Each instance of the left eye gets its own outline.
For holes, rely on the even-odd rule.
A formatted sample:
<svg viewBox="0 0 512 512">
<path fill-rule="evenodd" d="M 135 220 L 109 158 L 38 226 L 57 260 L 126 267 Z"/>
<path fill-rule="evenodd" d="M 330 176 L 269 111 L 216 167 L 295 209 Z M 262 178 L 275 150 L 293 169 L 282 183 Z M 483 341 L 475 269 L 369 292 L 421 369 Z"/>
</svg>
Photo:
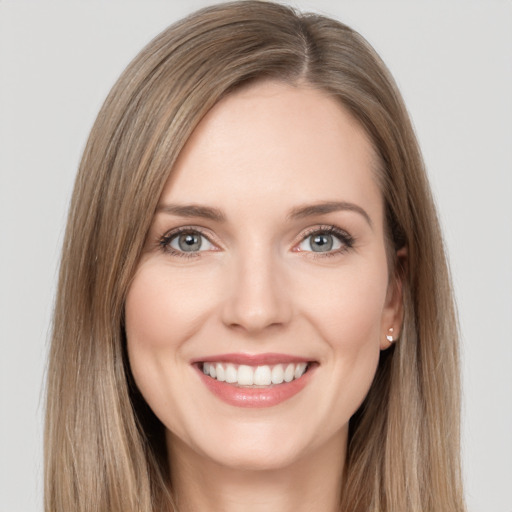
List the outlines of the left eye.
<svg viewBox="0 0 512 512">
<path fill-rule="evenodd" d="M 183 232 L 171 237 L 168 242 L 168 246 L 177 251 L 182 252 L 195 252 L 211 250 L 213 246 L 209 240 L 204 236 L 197 232 Z"/>
<path fill-rule="evenodd" d="M 340 249 L 345 245 L 340 239 L 339 237 L 333 234 L 324 232 L 317 232 L 308 236 L 300 243 L 298 247 L 300 251 L 323 252 L 328 252 Z"/>
</svg>

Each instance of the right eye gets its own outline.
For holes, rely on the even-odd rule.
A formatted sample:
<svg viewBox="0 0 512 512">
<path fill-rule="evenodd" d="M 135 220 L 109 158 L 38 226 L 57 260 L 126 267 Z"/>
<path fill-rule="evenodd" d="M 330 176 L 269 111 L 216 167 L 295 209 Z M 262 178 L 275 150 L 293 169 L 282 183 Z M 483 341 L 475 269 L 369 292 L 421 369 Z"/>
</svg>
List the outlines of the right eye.
<svg viewBox="0 0 512 512">
<path fill-rule="evenodd" d="M 189 255 L 200 252 L 212 250 L 215 246 L 210 242 L 206 236 L 195 230 L 184 230 L 179 232 L 166 235 L 160 240 L 161 247 L 172 253 L 177 253 L 184 256 L 186 252 Z"/>
</svg>

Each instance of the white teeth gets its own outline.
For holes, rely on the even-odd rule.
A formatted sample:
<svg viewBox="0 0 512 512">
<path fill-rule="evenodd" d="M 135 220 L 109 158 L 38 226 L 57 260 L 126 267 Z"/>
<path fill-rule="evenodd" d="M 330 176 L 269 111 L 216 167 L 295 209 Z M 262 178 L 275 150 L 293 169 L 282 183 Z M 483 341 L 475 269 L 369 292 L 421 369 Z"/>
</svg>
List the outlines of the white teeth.
<svg viewBox="0 0 512 512">
<path fill-rule="evenodd" d="M 272 369 L 271 378 L 273 384 L 281 384 L 284 380 L 284 371 L 283 367 L 280 363 L 279 365 L 277 365 Z"/>
<path fill-rule="evenodd" d="M 216 366 L 216 371 L 217 377 L 216 377 L 218 381 L 222 381 L 221 382 L 226 380 L 225 373 L 223 366 L 219 363 L 217 363 Z"/>
<path fill-rule="evenodd" d="M 244 365 L 240 365 L 238 369 L 238 376 L 237 380 L 239 385 L 253 385 L 254 383 L 254 370 L 250 366 Z"/>
<path fill-rule="evenodd" d="M 237 371 L 233 364 L 227 364 L 226 369 L 225 375 L 227 384 L 228 383 L 236 383 L 237 381 Z"/>
<path fill-rule="evenodd" d="M 290 382 L 301 377 L 306 371 L 308 364 L 304 362 L 298 363 L 290 363 L 286 365 L 281 364 L 256 366 L 242 365 L 237 366 L 230 363 L 205 363 L 202 364 L 203 373 L 219 381 L 242 386 L 269 386 L 273 384 L 281 384 L 284 382 Z"/>
<path fill-rule="evenodd" d="M 254 372 L 254 385 L 264 385 L 269 386 L 272 382 L 272 376 L 271 372 L 270 367 L 265 365 L 266 366 L 258 366 Z"/>
<path fill-rule="evenodd" d="M 296 366 L 294 374 L 295 379 L 297 379 L 301 377 L 304 373 L 307 365 L 307 363 L 300 363 L 296 365 Z"/>
<path fill-rule="evenodd" d="M 294 365 L 290 363 L 286 368 L 284 374 L 284 381 L 286 382 L 290 382 L 293 380 L 295 372 L 295 367 Z"/>
</svg>

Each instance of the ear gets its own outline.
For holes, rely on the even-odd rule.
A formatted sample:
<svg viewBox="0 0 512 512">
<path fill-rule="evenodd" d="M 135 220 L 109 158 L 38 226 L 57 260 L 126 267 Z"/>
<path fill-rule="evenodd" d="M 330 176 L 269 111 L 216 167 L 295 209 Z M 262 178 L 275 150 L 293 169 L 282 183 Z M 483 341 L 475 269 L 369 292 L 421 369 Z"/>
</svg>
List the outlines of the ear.
<svg viewBox="0 0 512 512">
<path fill-rule="evenodd" d="M 402 329 L 404 309 L 403 306 L 403 275 L 407 265 L 408 256 L 407 249 L 405 247 L 398 250 L 396 254 L 395 267 L 391 276 L 390 274 L 385 306 L 383 312 L 382 318 L 380 340 L 380 350 L 387 350 L 399 337 Z"/>
</svg>

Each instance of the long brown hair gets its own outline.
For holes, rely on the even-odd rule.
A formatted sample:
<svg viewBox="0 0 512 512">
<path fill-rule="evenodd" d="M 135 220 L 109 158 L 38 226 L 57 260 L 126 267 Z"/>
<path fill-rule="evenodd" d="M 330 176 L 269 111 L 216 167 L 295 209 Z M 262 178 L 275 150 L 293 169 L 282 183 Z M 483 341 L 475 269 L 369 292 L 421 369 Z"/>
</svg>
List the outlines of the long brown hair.
<svg viewBox="0 0 512 512">
<path fill-rule="evenodd" d="M 251 81 L 265 78 L 311 85 L 339 99 L 367 131 L 380 157 L 379 182 L 385 203 L 391 251 L 407 246 L 408 266 L 396 266 L 404 284 L 404 324 L 398 344 L 382 354 L 375 380 L 366 399 L 350 422 L 349 444 L 340 510 L 347 512 L 463 511 L 459 456 L 459 376 L 457 331 L 450 281 L 438 222 L 418 145 L 406 110 L 392 77 L 371 46 L 356 32 L 341 23 L 316 14 L 302 14 L 276 3 L 251 0 L 224 4 L 201 10 L 164 31 L 135 58 L 113 87 L 96 120 L 83 155 L 71 203 L 61 263 L 48 373 L 45 443 L 45 511 L 50 512 L 147 512 L 174 508 L 163 429 L 137 391 L 127 364 L 123 323 L 124 303 L 161 191 L 185 142 L 206 112 L 225 95 Z"/>
</svg>

